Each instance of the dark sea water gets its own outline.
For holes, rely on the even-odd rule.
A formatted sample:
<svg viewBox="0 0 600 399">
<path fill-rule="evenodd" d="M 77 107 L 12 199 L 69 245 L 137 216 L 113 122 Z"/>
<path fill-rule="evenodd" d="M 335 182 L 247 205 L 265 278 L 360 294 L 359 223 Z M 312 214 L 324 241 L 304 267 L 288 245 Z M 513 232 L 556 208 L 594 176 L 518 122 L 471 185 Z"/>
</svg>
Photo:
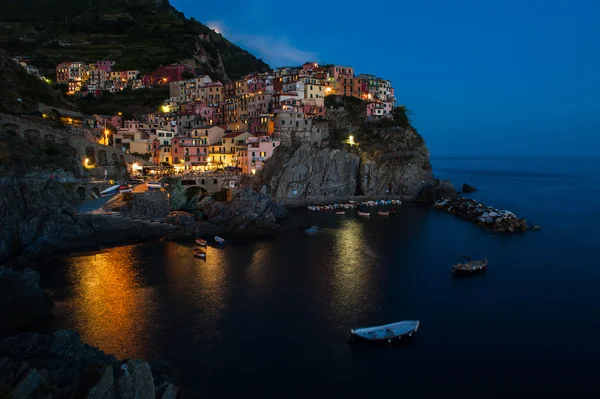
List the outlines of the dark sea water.
<svg viewBox="0 0 600 399">
<path fill-rule="evenodd" d="M 418 204 L 403 203 L 397 215 L 387 218 L 374 215 L 369 219 L 296 211 L 288 222 L 288 232 L 272 239 L 256 241 L 229 240 L 225 246 L 209 248 L 206 262 L 191 257 L 192 244 L 154 243 L 122 247 L 67 258 L 43 276 L 43 284 L 53 292 L 58 303 L 53 328 L 75 328 L 86 342 L 121 357 L 170 360 L 179 372 L 179 384 L 185 397 L 357 397 L 370 394 L 443 398 L 466 397 L 597 397 L 600 393 L 600 273 L 598 231 L 600 223 L 600 160 L 547 158 L 433 158 L 435 175 L 461 185 L 466 182 L 480 189 L 470 196 L 496 207 L 507 209 L 542 227 L 540 231 L 509 235 L 489 233 L 471 223 Z M 348 341 L 350 328 L 392 322 L 405 319 L 420 319 L 421 326 L 416 339 L 407 347 L 379 348 L 349 346 Z M 460 253 L 490 259 L 487 274 L 457 280 L 448 271 Z M 312 237 L 297 233 L 300 224 L 315 224 L 326 228 Z"/>
</svg>

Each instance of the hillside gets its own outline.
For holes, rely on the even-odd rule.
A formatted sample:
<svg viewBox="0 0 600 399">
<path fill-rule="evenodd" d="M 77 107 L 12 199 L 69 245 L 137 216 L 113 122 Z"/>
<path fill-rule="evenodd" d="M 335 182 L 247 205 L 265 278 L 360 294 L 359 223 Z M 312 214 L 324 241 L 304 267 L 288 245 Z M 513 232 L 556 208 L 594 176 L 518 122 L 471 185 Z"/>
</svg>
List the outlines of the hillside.
<svg viewBox="0 0 600 399">
<path fill-rule="evenodd" d="M 249 72 L 263 72 L 269 69 L 268 65 L 192 18 L 188 19 L 165 0 L 31 0 L 27 2 L 16 2 L 12 0 L 0 0 L 0 47 L 10 53 L 33 56 L 33 64 L 50 77 L 54 75 L 55 65 L 61 62 L 78 60 L 88 62 L 99 60 L 115 60 L 119 69 L 138 69 L 143 74 L 151 71 L 161 65 L 184 61 L 195 65 L 199 72 L 209 74 L 212 78 L 226 81 L 239 78 Z"/>
</svg>

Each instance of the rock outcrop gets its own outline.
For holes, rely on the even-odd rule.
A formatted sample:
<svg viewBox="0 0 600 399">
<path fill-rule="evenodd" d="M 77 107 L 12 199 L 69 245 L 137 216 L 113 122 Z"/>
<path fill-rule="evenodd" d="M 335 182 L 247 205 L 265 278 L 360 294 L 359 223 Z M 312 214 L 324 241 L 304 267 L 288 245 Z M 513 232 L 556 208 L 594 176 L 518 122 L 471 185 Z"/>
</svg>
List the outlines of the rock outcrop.
<svg viewBox="0 0 600 399">
<path fill-rule="evenodd" d="M 0 335 L 3 335 L 16 332 L 25 328 L 35 326 L 49 320 L 52 316 L 51 312 L 53 304 L 51 300 L 44 294 L 40 287 L 39 282 L 40 277 L 37 272 L 29 269 L 19 271 L 15 271 L 10 268 L 0 267 Z"/>
<path fill-rule="evenodd" d="M 423 202 L 428 204 L 432 204 L 439 200 L 446 199 L 453 199 L 457 197 L 457 194 L 456 190 L 450 181 L 444 180 L 436 180 L 433 182 L 431 182 L 426 185 L 418 197 L 418 201 Z"/>
<path fill-rule="evenodd" d="M 434 205 L 434 207 L 473 222 L 482 227 L 495 232 L 520 232 L 527 231 L 527 224 L 525 220 L 518 217 L 511 212 L 504 210 L 500 210 L 487 206 L 472 199 L 468 199 L 463 197 L 459 197 L 454 199 L 445 199 L 437 201 Z"/>
<path fill-rule="evenodd" d="M 423 189 L 434 181 L 429 160 L 429 153 L 422 138 L 411 129 L 392 128 L 388 129 L 367 129 L 356 132 L 353 138 L 359 145 L 346 144 L 338 148 L 308 143 L 304 143 L 298 146 L 279 147 L 258 177 L 254 187 L 277 198 L 337 197 L 359 195 L 402 195 L 412 199 L 420 194 Z"/>
<path fill-rule="evenodd" d="M 475 187 L 471 186 L 468 184 L 464 183 L 462 187 L 462 192 L 465 193 L 471 193 L 477 191 L 477 189 Z"/>
<path fill-rule="evenodd" d="M 271 197 L 257 192 L 251 189 L 244 189 L 233 196 L 232 202 L 217 202 L 208 197 L 199 203 L 196 219 L 202 220 L 196 226 L 196 235 L 201 237 L 217 234 L 228 234 L 254 236 L 273 234 L 280 230 L 277 220 L 287 216 L 288 212 L 284 207 L 272 201 Z"/>
<path fill-rule="evenodd" d="M 7 395 L 1 397 L 41 399 L 64 398 L 112 399 L 147 398 L 177 398 L 177 388 L 171 381 L 172 373 L 164 361 L 156 365 L 138 360 L 129 359 L 120 361 L 96 348 L 83 344 L 75 331 L 61 330 L 48 335 L 27 333 L 7 338 L 0 342 L 0 393 Z"/>
</svg>

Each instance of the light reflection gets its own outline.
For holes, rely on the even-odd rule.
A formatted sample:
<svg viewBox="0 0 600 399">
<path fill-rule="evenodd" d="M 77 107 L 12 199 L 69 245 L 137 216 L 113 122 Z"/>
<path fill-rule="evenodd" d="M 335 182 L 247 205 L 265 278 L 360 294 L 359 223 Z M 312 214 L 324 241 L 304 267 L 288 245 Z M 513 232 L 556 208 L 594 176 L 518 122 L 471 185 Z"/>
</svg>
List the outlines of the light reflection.
<svg viewBox="0 0 600 399">
<path fill-rule="evenodd" d="M 190 321 L 191 329 L 197 332 L 209 332 L 214 335 L 210 338 L 215 341 L 219 340 L 218 323 L 224 318 L 228 304 L 228 282 L 226 278 L 226 272 L 231 261 L 227 259 L 225 249 L 208 246 L 206 250 L 206 260 L 193 257 L 193 246 L 182 245 L 174 243 L 169 243 L 165 252 L 165 271 L 170 294 L 178 298 L 176 302 L 193 303 L 193 306 L 185 308 L 192 313 L 183 316 Z M 208 337 L 196 336 L 200 339 Z"/>
<path fill-rule="evenodd" d="M 365 307 L 369 306 L 367 299 L 370 285 L 369 277 L 370 263 L 374 260 L 364 254 L 365 240 L 364 225 L 356 220 L 347 220 L 334 232 L 334 259 L 332 283 L 333 293 L 332 303 L 335 309 L 343 315 L 360 315 Z"/>
<path fill-rule="evenodd" d="M 100 253 L 72 258 L 74 263 L 70 277 L 71 283 L 76 289 L 72 306 L 73 317 L 76 327 L 85 343 L 95 346 L 120 358 L 131 357 L 146 357 L 149 343 L 152 342 L 152 332 L 156 329 L 150 325 L 156 309 L 156 303 L 152 288 L 143 286 L 140 271 L 134 267 L 140 264 L 137 246 L 124 246 L 110 249 Z"/>
</svg>

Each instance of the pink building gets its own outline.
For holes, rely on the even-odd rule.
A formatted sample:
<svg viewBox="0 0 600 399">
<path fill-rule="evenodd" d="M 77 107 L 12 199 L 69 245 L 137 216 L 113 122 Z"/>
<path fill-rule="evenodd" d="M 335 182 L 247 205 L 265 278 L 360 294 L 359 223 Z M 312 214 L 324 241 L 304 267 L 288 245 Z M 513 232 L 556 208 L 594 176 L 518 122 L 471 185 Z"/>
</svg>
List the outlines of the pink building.
<svg viewBox="0 0 600 399">
<path fill-rule="evenodd" d="M 116 64 L 115 63 L 114 61 L 97 61 L 96 64 L 96 69 L 104 71 L 108 73 L 109 73 L 112 71 L 112 67 Z"/>
<path fill-rule="evenodd" d="M 246 140 L 247 148 L 239 152 L 238 153 L 238 158 L 237 165 L 241 168 L 243 173 L 248 174 L 254 174 L 263 168 L 266 160 L 272 156 L 276 147 L 280 145 L 280 141 L 269 136 L 261 136 L 259 137 L 250 137 Z"/>
<path fill-rule="evenodd" d="M 334 65 L 329 68 L 329 74 L 330 78 L 338 79 L 339 77 L 343 77 L 350 78 L 354 77 L 354 69 L 351 67 L 338 65 Z"/>
<path fill-rule="evenodd" d="M 248 92 L 251 93 L 265 92 L 266 90 L 266 85 L 267 87 L 266 80 L 263 79 L 259 80 L 250 80 L 248 84 Z"/>
<path fill-rule="evenodd" d="M 391 112 L 392 110 L 392 103 L 387 101 L 385 102 L 372 102 L 367 105 L 367 119 L 373 119 L 392 118 Z"/>
<path fill-rule="evenodd" d="M 171 82 L 183 80 L 181 76 L 184 72 L 188 72 L 194 75 L 194 70 L 193 66 L 186 64 L 172 64 L 170 65 L 162 66 L 152 73 L 153 74 L 143 76 L 142 81 L 144 86 L 161 85 L 167 85 Z"/>
</svg>

